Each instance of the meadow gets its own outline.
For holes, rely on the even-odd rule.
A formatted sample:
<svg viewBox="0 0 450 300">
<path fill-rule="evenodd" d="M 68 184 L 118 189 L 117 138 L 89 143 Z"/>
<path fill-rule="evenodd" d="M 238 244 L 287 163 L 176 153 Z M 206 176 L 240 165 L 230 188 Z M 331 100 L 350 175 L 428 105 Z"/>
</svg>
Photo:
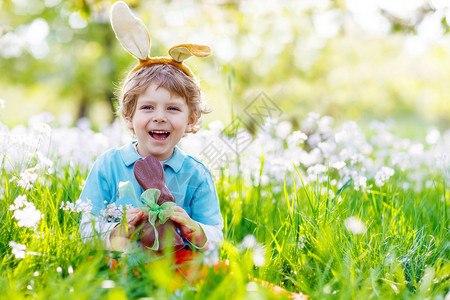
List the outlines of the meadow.
<svg viewBox="0 0 450 300">
<path fill-rule="evenodd" d="M 261 280 L 283 287 L 287 291 L 306 294 L 313 299 L 449 299 L 450 295 L 449 173 L 450 130 L 443 132 L 433 129 L 416 141 L 393 135 L 394 123 L 373 121 L 365 133 L 354 121 L 334 125 L 332 117 L 310 113 L 297 129 L 287 122 L 270 119 L 261 120 L 256 134 L 252 135 L 242 128 L 230 133 L 220 121 L 210 123 L 206 129 L 184 139 L 180 148 L 197 157 L 209 167 L 214 175 L 224 221 L 224 242 L 216 256 L 214 251 L 205 252 L 205 262 L 224 261 L 228 266 L 224 272 L 209 268 L 207 278 L 195 284 L 182 284 L 175 291 L 171 285 L 170 265 L 127 267 L 127 258 L 100 248 L 94 244 L 84 244 L 80 237 L 78 226 L 83 209 L 90 210 L 87 205 L 75 206 L 90 167 L 97 156 L 111 147 L 119 146 L 129 141 L 131 135 L 117 122 L 95 133 L 85 119 L 73 127 L 47 113 L 30 118 L 28 124 L 10 128 L 0 123 L 0 167 L 1 171 L 0 204 L 0 224 L 2 236 L 0 243 L 0 299 L 285 299 L 289 294 L 279 294 L 261 284 Z"/>
</svg>

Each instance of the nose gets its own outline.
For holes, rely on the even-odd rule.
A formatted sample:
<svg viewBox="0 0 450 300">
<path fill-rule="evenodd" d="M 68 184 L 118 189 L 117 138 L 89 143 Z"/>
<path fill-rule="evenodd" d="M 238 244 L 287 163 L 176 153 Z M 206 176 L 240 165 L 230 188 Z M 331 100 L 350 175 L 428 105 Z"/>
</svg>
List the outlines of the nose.
<svg viewBox="0 0 450 300">
<path fill-rule="evenodd" d="M 157 123 L 166 122 L 167 122 L 167 120 L 164 111 L 163 111 L 159 109 L 157 110 L 155 110 L 153 117 L 153 122 Z"/>
</svg>

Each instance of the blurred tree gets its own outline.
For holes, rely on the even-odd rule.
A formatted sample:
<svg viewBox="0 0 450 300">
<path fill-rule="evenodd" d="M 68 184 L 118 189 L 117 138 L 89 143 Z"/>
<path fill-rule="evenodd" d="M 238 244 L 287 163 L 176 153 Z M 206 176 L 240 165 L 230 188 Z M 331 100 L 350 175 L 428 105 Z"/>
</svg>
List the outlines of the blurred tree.
<svg viewBox="0 0 450 300">
<path fill-rule="evenodd" d="M 50 84 L 55 88 L 55 92 L 63 98 L 69 97 L 78 99 L 78 108 L 77 117 L 85 117 L 90 103 L 97 101 L 108 101 L 113 113 L 113 102 L 112 83 L 117 81 L 117 67 L 126 62 L 114 53 L 115 35 L 110 29 L 108 11 L 110 3 L 98 1 L 89 5 L 97 5 L 94 12 L 84 1 L 68 2 L 62 2 L 58 0 L 50 0 L 42 1 L 38 0 L 22 1 L 14 1 L 3 1 L 1 8 L 0 39 L 1 51 L 0 68 L 9 72 L 0 72 L 0 79 L 3 83 L 13 85 L 22 85 L 26 88 L 40 84 L 45 85 Z"/>
<path fill-rule="evenodd" d="M 450 4 L 443 0 L 416 1 L 406 4 L 401 0 L 383 1 L 362 0 L 302 1 L 210 0 L 206 2 L 191 0 L 126 1 L 148 27 L 152 36 L 152 55 L 167 55 L 168 47 L 185 42 L 211 43 L 215 56 L 206 60 L 196 60 L 194 64 L 201 72 L 204 86 L 217 98 L 226 92 L 221 75 L 228 78 L 227 85 L 237 103 L 243 108 L 262 90 L 272 96 L 294 120 L 310 110 L 357 119 L 373 112 L 376 106 L 380 117 L 400 107 L 403 111 L 421 113 L 421 103 L 427 99 L 427 109 L 439 115 L 444 125 L 448 125 L 449 106 L 442 107 L 436 102 L 448 100 L 445 76 L 439 69 L 448 63 L 446 48 L 438 48 L 424 60 L 420 57 L 421 49 L 449 32 Z M 78 107 L 77 117 L 87 116 L 94 103 L 105 102 L 113 110 L 112 85 L 120 80 L 135 60 L 124 51 L 116 40 L 109 24 L 109 10 L 113 0 L 0 0 L 0 70 L 0 83 L 28 88 L 35 85 L 50 85 L 62 99 L 77 99 Z M 417 59 L 405 57 L 398 45 L 406 45 L 410 51 L 418 53 Z"/>
</svg>

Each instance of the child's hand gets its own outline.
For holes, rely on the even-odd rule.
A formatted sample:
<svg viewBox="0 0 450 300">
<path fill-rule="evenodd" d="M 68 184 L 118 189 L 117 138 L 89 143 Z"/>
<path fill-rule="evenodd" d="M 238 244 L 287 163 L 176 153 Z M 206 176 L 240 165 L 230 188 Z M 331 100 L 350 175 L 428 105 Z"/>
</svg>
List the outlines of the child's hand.
<svg viewBox="0 0 450 300">
<path fill-rule="evenodd" d="M 126 223 L 119 223 L 112 231 L 110 235 L 111 249 L 120 251 L 124 248 L 129 241 L 131 236 L 136 234 L 137 226 L 136 226 L 139 221 L 143 219 L 148 218 L 148 214 L 143 213 L 139 208 L 134 208 L 126 211 Z"/>
<path fill-rule="evenodd" d="M 199 247 L 203 247 L 206 241 L 206 236 L 203 230 L 199 224 L 193 220 L 189 216 L 184 209 L 178 206 L 174 206 L 174 214 L 169 218 L 173 221 L 178 224 L 182 235 L 187 238 L 197 246 Z"/>
</svg>

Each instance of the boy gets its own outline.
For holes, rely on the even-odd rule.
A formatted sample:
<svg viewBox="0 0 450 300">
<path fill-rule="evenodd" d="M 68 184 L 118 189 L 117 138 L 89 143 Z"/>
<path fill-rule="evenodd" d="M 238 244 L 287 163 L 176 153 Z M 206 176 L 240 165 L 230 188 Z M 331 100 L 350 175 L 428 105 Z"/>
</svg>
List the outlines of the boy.
<svg viewBox="0 0 450 300">
<path fill-rule="evenodd" d="M 193 75 L 182 61 L 191 55 L 207 56 L 210 47 L 186 44 L 171 48 L 169 52 L 172 58 L 149 58 L 150 37 L 144 25 L 137 21 L 123 2 L 116 2 L 112 8 L 111 21 L 117 36 L 126 50 L 139 59 L 139 64 L 129 74 L 122 88 L 119 110 L 126 124 L 136 137 L 136 141 L 117 149 L 110 150 L 97 159 L 88 176 L 80 197 L 82 201 L 92 201 L 92 214 L 83 214 L 80 226 L 82 237 L 87 240 L 97 232 L 105 242 L 106 249 L 123 250 L 127 245 L 138 221 L 147 217 L 130 198 L 118 196 L 119 183 L 129 181 L 133 186 L 138 200 L 143 191 L 133 174 L 134 162 L 151 154 L 163 164 L 167 186 L 174 196 L 177 205 L 171 220 L 179 224 L 180 231 L 185 240 L 185 244 L 189 244 L 199 249 L 207 249 L 223 239 L 223 222 L 220 212 L 218 198 L 211 175 L 205 166 L 190 156 L 183 153 L 176 145 L 186 133 L 194 133 L 198 131 L 200 116 L 208 111 L 202 107 L 200 88 Z M 112 206 L 129 208 L 126 213 L 126 228 L 119 226 L 119 219 L 107 209 Z M 131 32 L 141 34 L 131 38 L 126 35 Z"/>
</svg>

